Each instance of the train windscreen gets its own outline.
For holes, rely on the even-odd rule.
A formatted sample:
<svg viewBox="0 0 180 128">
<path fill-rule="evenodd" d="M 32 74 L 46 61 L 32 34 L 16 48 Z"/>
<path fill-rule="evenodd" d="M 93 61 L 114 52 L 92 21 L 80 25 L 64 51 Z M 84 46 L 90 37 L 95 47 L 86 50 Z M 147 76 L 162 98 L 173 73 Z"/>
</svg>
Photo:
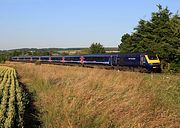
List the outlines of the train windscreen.
<svg viewBox="0 0 180 128">
<path fill-rule="evenodd" d="M 158 60 L 158 57 L 155 55 L 148 55 L 149 60 Z"/>
</svg>

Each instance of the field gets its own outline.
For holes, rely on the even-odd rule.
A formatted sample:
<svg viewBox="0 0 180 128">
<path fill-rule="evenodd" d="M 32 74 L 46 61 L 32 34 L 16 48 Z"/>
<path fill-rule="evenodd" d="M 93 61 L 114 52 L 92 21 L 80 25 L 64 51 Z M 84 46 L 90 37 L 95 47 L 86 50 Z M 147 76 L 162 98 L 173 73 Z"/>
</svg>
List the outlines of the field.
<svg viewBox="0 0 180 128">
<path fill-rule="evenodd" d="M 3 128 L 9 128 L 20 127 L 24 127 L 24 121 L 23 119 L 25 110 L 24 97 L 22 89 L 19 84 L 16 73 L 16 71 L 12 68 L 1 66 L 0 69 L 0 127 Z"/>
<path fill-rule="evenodd" d="M 47 128 L 108 128 L 114 128 L 118 127 L 125 128 L 131 127 L 146 128 L 160 127 L 177 128 L 180 126 L 179 122 L 180 122 L 180 74 L 147 74 L 135 72 L 129 72 L 113 71 L 101 69 L 94 69 L 77 67 L 73 67 L 54 65 L 40 65 L 20 63 L 10 63 L 6 65 L 16 68 L 21 81 L 27 89 L 31 99 L 30 103 L 31 107 L 29 119 L 34 118 L 35 120 L 29 121 L 29 127 L 35 127 L 39 126 Z"/>
</svg>

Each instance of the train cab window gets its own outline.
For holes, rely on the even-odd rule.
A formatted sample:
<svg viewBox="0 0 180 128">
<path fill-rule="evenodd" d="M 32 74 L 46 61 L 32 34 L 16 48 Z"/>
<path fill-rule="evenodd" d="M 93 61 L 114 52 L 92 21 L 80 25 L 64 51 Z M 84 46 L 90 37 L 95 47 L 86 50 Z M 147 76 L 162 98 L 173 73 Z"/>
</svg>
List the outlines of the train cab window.
<svg viewBox="0 0 180 128">
<path fill-rule="evenodd" d="M 151 60 L 158 60 L 157 56 L 155 55 L 148 55 L 148 58 Z"/>
</svg>

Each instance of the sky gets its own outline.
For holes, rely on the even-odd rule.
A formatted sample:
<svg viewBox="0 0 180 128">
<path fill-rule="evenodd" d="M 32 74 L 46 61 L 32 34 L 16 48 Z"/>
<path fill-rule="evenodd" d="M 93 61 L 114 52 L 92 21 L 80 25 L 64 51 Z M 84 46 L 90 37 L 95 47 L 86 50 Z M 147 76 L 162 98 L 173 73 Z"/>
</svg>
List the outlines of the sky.
<svg viewBox="0 0 180 128">
<path fill-rule="evenodd" d="M 148 20 L 151 16 L 151 13 L 158 10 L 156 5 L 160 4 L 164 7 L 168 7 L 171 12 L 175 13 L 179 10 L 180 12 L 180 0 L 0 0 L 0 49 L 3 50 L 21 48 L 67 48 L 88 47 L 94 42 L 98 42 L 107 47 L 116 47 L 121 43 L 121 38 L 125 33 L 129 33 L 133 32 L 133 28 L 137 26 L 139 20 L 142 19 Z"/>
</svg>

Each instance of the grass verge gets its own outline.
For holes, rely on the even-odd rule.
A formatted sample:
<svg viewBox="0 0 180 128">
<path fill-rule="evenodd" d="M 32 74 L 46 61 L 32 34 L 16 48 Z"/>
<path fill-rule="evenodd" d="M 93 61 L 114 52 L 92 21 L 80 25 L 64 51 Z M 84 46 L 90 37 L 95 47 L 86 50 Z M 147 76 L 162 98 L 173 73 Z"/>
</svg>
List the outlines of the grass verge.
<svg viewBox="0 0 180 128">
<path fill-rule="evenodd" d="M 41 115 L 40 119 L 44 127 L 51 128 L 49 127 L 65 128 L 69 127 L 74 128 L 89 128 L 120 127 L 124 128 L 131 127 L 173 127 L 171 128 L 179 127 L 180 111 L 180 79 L 179 74 L 174 75 L 162 74 L 146 74 L 134 72 L 122 72 L 99 69 L 91 69 L 76 67 L 72 67 L 53 65 L 39 65 L 19 63 L 10 63 L 10 65 L 16 68 L 21 78 L 22 82 L 25 83 L 29 91 L 34 94 L 35 98 L 34 104 L 37 108 Z"/>
</svg>

